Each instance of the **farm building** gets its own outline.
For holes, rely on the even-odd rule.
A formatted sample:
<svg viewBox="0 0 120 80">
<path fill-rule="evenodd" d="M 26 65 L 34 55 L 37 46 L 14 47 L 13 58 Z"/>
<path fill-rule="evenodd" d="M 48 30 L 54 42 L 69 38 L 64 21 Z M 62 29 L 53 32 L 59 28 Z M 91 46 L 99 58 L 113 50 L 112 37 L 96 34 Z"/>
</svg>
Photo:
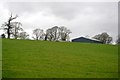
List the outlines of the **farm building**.
<svg viewBox="0 0 120 80">
<path fill-rule="evenodd" d="M 103 43 L 99 41 L 99 40 L 87 38 L 83 37 L 79 37 L 79 38 L 72 39 L 72 42 L 78 42 L 91 43 L 98 43 L 102 44 Z"/>
</svg>

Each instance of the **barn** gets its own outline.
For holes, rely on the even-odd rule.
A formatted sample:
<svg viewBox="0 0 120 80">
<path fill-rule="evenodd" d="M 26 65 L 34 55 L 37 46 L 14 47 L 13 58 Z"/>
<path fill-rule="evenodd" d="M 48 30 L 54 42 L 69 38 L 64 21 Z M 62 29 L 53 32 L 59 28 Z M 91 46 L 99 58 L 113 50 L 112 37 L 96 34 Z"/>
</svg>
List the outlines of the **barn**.
<svg viewBox="0 0 120 80">
<path fill-rule="evenodd" d="M 78 42 L 91 43 L 95 43 L 104 44 L 98 40 L 94 39 L 87 38 L 83 37 L 79 37 L 79 38 L 72 39 L 72 42 Z"/>
</svg>

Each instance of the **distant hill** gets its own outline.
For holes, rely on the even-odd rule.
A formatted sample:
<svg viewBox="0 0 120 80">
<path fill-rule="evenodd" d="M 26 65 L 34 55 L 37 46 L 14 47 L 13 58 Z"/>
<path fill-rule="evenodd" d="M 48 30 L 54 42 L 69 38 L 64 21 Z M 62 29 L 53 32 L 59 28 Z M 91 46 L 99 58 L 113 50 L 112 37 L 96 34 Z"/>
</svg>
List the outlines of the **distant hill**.
<svg viewBox="0 0 120 80">
<path fill-rule="evenodd" d="M 3 73 L 3 78 L 117 78 L 118 76 L 118 48 L 117 46 L 101 44 L 80 43 L 74 42 L 75 43 L 69 42 L 56 42 L 44 41 L 24 40 L 15 40 L 3 39 L 2 42 L 3 43 L 2 50 L 2 59 Z"/>
</svg>

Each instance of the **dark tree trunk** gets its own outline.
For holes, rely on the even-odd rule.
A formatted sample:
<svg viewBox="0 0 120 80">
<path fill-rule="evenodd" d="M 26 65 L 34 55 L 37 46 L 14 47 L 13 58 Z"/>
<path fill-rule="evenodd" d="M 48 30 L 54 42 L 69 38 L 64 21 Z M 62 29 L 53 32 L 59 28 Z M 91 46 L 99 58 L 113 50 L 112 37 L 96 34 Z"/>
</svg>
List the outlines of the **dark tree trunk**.
<svg viewBox="0 0 120 80">
<path fill-rule="evenodd" d="M 9 40 L 10 38 L 10 31 L 9 27 L 7 31 L 8 37 Z"/>
<path fill-rule="evenodd" d="M 8 21 L 7 27 L 8 27 L 7 31 L 8 37 L 6 38 L 10 39 L 10 35 L 11 35 L 10 29 L 12 28 L 11 25 L 11 21 L 17 18 L 17 14 L 15 17 L 12 17 L 12 13 Z"/>
<path fill-rule="evenodd" d="M 10 26 L 11 28 L 10 23 L 10 18 L 8 21 L 7 27 L 8 25 L 7 35 L 8 33 L 8 37 L 10 40 Z"/>
<path fill-rule="evenodd" d="M 45 41 L 47 41 L 47 35 L 45 35 Z"/>
</svg>

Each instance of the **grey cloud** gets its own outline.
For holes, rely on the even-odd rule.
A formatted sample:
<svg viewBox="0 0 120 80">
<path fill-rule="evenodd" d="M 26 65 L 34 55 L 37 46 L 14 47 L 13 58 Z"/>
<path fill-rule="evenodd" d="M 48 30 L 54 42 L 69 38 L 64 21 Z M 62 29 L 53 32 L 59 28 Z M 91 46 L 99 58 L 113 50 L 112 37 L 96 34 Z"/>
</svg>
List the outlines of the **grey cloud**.
<svg viewBox="0 0 120 80">
<path fill-rule="evenodd" d="M 33 15 L 38 12 L 44 11 L 51 15 L 53 15 L 59 20 L 61 19 L 66 21 L 65 22 L 63 21 L 62 22 L 61 24 L 65 25 L 65 26 L 70 28 L 73 33 L 71 35 L 72 38 L 75 37 L 83 35 L 93 35 L 102 32 L 106 31 L 107 32 L 114 36 L 114 39 L 117 34 L 118 29 L 117 31 L 118 25 L 117 27 L 118 21 L 117 23 L 118 17 L 118 11 L 117 2 L 98 2 L 9 2 L 4 6 L 10 11 L 16 14 L 21 15 L 25 13 L 33 14 Z M 56 22 L 54 23 L 59 23 L 59 21 L 54 21 Z M 28 27 L 30 30 L 30 25 Z M 49 10 L 50 11 L 45 11 L 45 10 Z M 28 25 L 24 23 L 26 26 Z M 32 30 L 32 25 L 31 28 Z"/>
<path fill-rule="evenodd" d="M 104 13 L 102 14 L 106 13 L 104 14 L 108 13 L 107 11 L 111 9 L 114 5 L 114 1 L 113 3 L 107 2 L 100 3 L 96 2 L 10 2 L 6 4 L 6 7 L 12 12 L 18 13 L 18 14 L 26 12 L 30 13 L 34 13 L 39 11 L 43 11 L 45 9 L 50 9 L 54 15 L 59 16 L 57 17 L 61 17 L 67 19 L 71 19 L 75 17 L 80 14 L 88 14 L 86 13 L 88 12 L 84 13 L 83 11 L 85 8 L 90 7 L 94 8 L 94 9 L 97 11 L 93 13 Z"/>
</svg>

